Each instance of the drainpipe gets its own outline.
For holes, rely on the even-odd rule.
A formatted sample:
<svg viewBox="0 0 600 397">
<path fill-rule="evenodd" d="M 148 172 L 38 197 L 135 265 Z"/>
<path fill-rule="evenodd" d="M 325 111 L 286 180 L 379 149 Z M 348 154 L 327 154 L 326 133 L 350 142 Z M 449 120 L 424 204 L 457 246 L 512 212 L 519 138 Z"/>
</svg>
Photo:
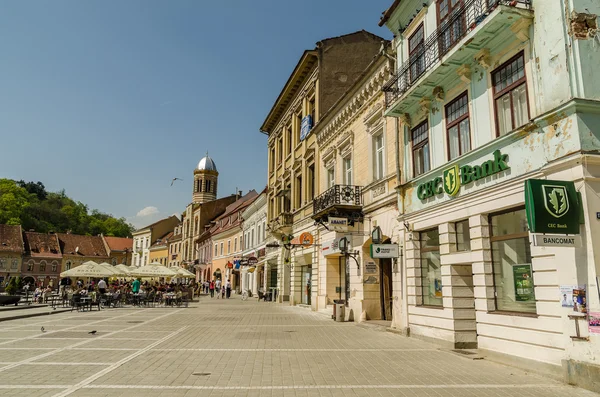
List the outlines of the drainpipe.
<svg viewBox="0 0 600 397">
<path fill-rule="evenodd" d="M 401 306 L 400 326 L 402 331 L 405 335 L 409 335 L 410 333 L 408 310 L 407 282 L 406 277 L 406 255 L 404 254 L 406 237 L 402 243 L 403 248 L 401 253 L 400 262 Z M 404 192 L 401 186 L 402 182 L 401 173 L 402 172 L 400 163 L 401 143 L 400 135 L 401 131 L 399 118 L 396 116 L 395 121 L 396 132 L 395 130 L 395 141 L 396 174 L 397 196 L 397 202 L 399 214 L 399 218 L 403 220 L 405 211 L 404 206 Z M 400 228 L 404 227 L 403 223 Z"/>
</svg>

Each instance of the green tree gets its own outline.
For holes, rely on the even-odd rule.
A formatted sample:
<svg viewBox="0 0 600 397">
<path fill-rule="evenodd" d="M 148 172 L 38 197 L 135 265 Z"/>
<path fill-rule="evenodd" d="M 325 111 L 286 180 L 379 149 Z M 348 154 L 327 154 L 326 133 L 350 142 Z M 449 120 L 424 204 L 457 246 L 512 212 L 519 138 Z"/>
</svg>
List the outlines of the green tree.
<svg viewBox="0 0 600 397">
<path fill-rule="evenodd" d="M 14 181 L 7 179 L 0 179 L 0 223 L 5 224 L 16 225 L 21 224 L 21 217 L 24 210 L 30 204 L 31 198 L 31 194 L 25 189 L 16 185 Z"/>
</svg>

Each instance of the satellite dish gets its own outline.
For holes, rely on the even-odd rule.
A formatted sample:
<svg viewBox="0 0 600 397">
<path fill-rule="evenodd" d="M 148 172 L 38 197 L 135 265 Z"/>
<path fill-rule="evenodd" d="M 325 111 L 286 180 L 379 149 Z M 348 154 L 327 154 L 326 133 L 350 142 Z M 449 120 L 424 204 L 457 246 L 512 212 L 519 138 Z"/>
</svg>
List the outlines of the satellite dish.
<svg viewBox="0 0 600 397">
<path fill-rule="evenodd" d="M 79 248 L 78 245 L 75 249 L 75 253 L 78 253 L 79 252 Z"/>
</svg>

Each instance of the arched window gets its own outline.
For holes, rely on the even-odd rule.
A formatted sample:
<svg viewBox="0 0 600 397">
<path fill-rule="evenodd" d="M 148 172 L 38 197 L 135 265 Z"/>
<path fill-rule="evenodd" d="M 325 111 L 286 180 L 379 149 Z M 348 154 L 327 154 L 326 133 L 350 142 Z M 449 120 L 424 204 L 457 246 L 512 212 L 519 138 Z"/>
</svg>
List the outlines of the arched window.
<svg viewBox="0 0 600 397">
<path fill-rule="evenodd" d="M 58 263 L 55 261 L 53 261 L 51 265 L 51 271 L 53 272 L 57 272 L 58 268 Z"/>
<path fill-rule="evenodd" d="M 27 265 L 27 270 L 28 272 L 32 272 L 34 268 L 34 262 L 30 260 Z"/>
<path fill-rule="evenodd" d="M 210 180 L 206 180 L 205 185 L 206 186 L 205 191 L 207 192 L 211 192 L 211 182 Z"/>
<path fill-rule="evenodd" d="M 39 271 L 41 272 L 45 272 L 46 270 L 46 264 L 47 264 L 45 260 L 42 260 L 40 263 L 39 267 Z"/>
<path fill-rule="evenodd" d="M 17 259 L 13 259 L 12 261 L 11 268 L 13 270 L 17 270 L 18 268 L 18 261 Z"/>
</svg>

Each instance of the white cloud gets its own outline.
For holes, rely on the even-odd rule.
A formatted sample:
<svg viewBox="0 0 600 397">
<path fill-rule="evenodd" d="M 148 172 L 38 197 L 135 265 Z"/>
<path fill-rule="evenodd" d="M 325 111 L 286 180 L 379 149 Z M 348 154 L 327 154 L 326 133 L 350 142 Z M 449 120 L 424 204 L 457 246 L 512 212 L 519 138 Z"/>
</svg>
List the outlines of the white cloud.
<svg viewBox="0 0 600 397">
<path fill-rule="evenodd" d="M 158 208 L 153 206 L 147 206 L 139 211 L 136 216 L 139 217 L 147 217 L 158 214 L 159 212 Z"/>
</svg>

